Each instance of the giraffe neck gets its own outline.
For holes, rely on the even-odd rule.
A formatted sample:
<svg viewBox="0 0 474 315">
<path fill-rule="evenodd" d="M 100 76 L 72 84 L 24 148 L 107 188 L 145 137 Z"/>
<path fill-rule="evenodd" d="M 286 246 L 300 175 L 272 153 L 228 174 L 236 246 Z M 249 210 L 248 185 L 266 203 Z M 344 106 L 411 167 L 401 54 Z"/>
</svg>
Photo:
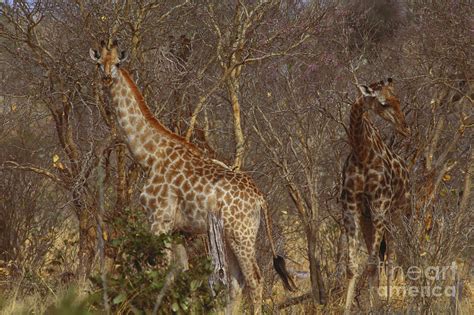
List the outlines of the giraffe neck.
<svg viewBox="0 0 474 315">
<path fill-rule="evenodd" d="M 174 149 L 178 146 L 183 147 L 194 154 L 200 155 L 200 150 L 196 147 L 168 129 L 155 118 L 149 108 L 146 104 L 142 95 L 134 83 L 127 71 L 123 69 L 119 69 L 117 77 L 113 81 L 111 88 L 111 94 L 118 122 L 126 138 L 127 143 L 132 153 L 136 159 L 142 166 L 146 167 L 151 164 L 150 160 L 155 160 L 161 158 L 166 158 L 173 151 L 168 148 Z"/>
<path fill-rule="evenodd" d="M 349 140 L 354 154 L 360 162 L 367 162 L 368 157 L 371 156 L 370 151 L 377 150 L 384 150 L 380 143 L 384 144 L 377 131 L 370 121 L 368 116 L 367 109 L 364 102 L 364 98 L 360 97 L 352 106 L 351 111 L 349 131 Z"/>
</svg>

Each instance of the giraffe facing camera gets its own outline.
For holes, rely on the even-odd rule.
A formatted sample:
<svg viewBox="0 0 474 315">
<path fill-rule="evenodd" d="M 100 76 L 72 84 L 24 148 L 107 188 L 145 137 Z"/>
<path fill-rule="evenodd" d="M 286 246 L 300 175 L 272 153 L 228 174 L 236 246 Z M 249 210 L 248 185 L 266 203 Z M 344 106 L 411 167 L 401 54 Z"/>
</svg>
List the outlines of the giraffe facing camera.
<svg viewBox="0 0 474 315">
<path fill-rule="evenodd" d="M 103 42 L 99 51 L 91 49 L 90 56 L 97 64 L 101 71 L 102 82 L 105 88 L 109 89 L 117 120 L 130 151 L 135 159 L 148 173 L 148 178 L 140 196 L 140 202 L 147 211 L 152 233 L 158 235 L 176 230 L 196 234 L 207 233 L 207 212 L 216 212 L 222 216 L 224 224 L 225 243 L 227 248 L 230 280 L 230 302 L 227 308 L 231 312 L 238 306 L 244 283 L 248 288 L 255 312 L 260 314 L 262 299 L 262 278 L 255 254 L 255 244 L 260 222 L 260 211 L 263 211 L 266 231 L 269 240 L 275 268 L 282 280 L 285 288 L 292 291 L 296 288 L 285 266 L 283 258 L 277 255 L 273 241 L 266 200 L 251 178 L 243 172 L 236 172 L 209 158 L 196 146 L 168 129 L 154 116 L 127 70 L 120 67 L 128 54 L 118 51 L 117 42 L 113 42 L 109 49 Z"/>
</svg>

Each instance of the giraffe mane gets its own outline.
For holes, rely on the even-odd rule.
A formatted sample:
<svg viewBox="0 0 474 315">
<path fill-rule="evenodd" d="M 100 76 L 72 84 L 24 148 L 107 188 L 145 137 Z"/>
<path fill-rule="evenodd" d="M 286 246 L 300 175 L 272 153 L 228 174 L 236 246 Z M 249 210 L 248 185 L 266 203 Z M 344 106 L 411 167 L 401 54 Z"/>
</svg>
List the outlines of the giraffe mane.
<svg viewBox="0 0 474 315">
<path fill-rule="evenodd" d="M 134 83 L 130 75 L 126 69 L 120 68 L 120 72 L 128 84 L 131 89 L 134 96 L 139 106 L 140 110 L 145 118 L 155 129 L 164 134 L 173 140 L 177 142 L 189 150 L 193 153 L 197 155 L 202 155 L 202 151 L 195 145 L 189 142 L 184 138 L 174 133 L 159 122 L 150 110 L 146 104 L 142 94 Z"/>
</svg>

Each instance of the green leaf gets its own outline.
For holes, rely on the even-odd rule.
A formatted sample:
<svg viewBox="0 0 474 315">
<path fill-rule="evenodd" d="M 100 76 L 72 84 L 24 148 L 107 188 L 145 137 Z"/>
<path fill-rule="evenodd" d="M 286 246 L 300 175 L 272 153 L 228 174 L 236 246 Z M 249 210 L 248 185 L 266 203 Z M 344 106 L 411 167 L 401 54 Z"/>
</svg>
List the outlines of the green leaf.
<svg viewBox="0 0 474 315">
<path fill-rule="evenodd" d="M 192 280 L 190 284 L 190 287 L 191 291 L 195 291 L 197 289 L 201 286 L 201 281 L 199 280 Z"/>
<path fill-rule="evenodd" d="M 110 244 L 113 246 L 119 246 L 123 241 L 119 239 L 114 239 L 110 241 Z"/>
<path fill-rule="evenodd" d="M 152 270 L 150 271 L 146 271 L 147 276 L 148 274 L 149 279 L 153 279 L 151 280 L 158 278 L 158 274 L 159 275 L 157 271 L 156 270 Z"/>
<path fill-rule="evenodd" d="M 175 302 L 174 302 L 171 307 L 173 312 L 178 312 L 179 308 L 180 309 L 178 304 Z"/>
<path fill-rule="evenodd" d="M 126 295 L 123 293 L 121 293 L 115 297 L 112 302 L 114 305 L 122 303 L 126 299 Z"/>
<path fill-rule="evenodd" d="M 187 301 L 183 301 L 181 302 L 180 303 L 181 308 L 183 311 L 187 311 L 189 308 Z"/>
</svg>

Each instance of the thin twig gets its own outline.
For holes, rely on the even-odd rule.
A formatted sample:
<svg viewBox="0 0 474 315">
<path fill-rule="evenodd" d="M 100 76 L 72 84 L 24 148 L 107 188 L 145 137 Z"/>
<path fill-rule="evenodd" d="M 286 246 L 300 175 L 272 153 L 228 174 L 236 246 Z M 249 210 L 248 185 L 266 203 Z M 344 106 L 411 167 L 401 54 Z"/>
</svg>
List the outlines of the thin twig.
<svg viewBox="0 0 474 315">
<path fill-rule="evenodd" d="M 101 278 L 103 290 L 103 301 L 106 314 L 110 314 L 110 307 L 107 286 L 107 272 L 105 268 L 105 244 L 102 227 L 103 225 L 103 216 L 105 212 L 104 206 L 105 202 L 104 197 L 104 184 L 105 174 L 103 166 L 103 155 L 101 155 L 98 165 L 97 172 L 98 199 L 99 207 L 99 211 L 97 217 L 98 246 L 101 274 Z"/>
<path fill-rule="evenodd" d="M 156 315 L 161 304 L 163 299 L 167 292 L 174 282 L 178 273 L 180 272 L 180 268 L 173 266 L 170 271 L 166 276 L 164 284 L 162 288 L 157 296 L 153 310 L 152 315 Z"/>
</svg>

